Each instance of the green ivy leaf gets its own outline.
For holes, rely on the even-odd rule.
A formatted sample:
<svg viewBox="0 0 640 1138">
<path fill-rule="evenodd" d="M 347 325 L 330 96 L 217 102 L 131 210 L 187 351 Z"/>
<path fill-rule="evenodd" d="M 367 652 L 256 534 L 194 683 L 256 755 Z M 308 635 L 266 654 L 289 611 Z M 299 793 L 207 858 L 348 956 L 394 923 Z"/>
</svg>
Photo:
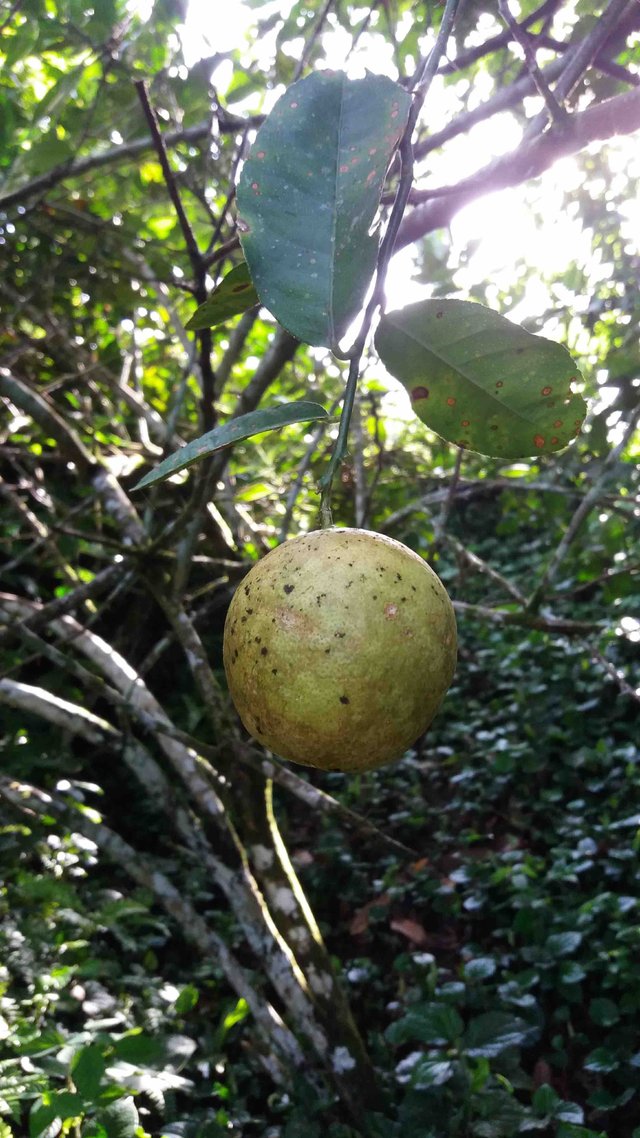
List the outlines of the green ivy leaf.
<svg viewBox="0 0 640 1138">
<path fill-rule="evenodd" d="M 328 418 L 328 412 L 319 405 L 308 401 L 297 401 L 251 412 L 228 421 L 192 441 L 162 461 L 156 468 L 137 483 L 133 489 L 137 490 L 163 480 L 225 447 L 255 435 L 296 423 Z"/>
<path fill-rule="evenodd" d="M 584 1119 L 584 1112 L 582 1108 L 579 1104 L 569 1101 L 560 1101 L 554 1111 L 554 1118 L 558 1121 L 580 1125 Z"/>
<path fill-rule="evenodd" d="M 610 999 L 602 997 L 591 1000 L 589 1007 L 589 1013 L 593 1022 L 601 1026 L 611 1026 L 617 1023 L 620 1018 L 620 1012 L 618 1006 Z"/>
<path fill-rule="evenodd" d="M 425 1058 L 417 1062 L 411 1073 L 410 1083 L 414 1087 L 421 1089 L 442 1086 L 452 1079 L 456 1073 L 456 1066 L 452 1061 L 442 1060 L 442 1061 Z"/>
<path fill-rule="evenodd" d="M 567 1124 L 560 1122 L 556 1133 L 556 1138 L 608 1138 L 604 1131 L 596 1131 L 579 1125 Z M 631 1138 L 636 1138 L 633 1134 Z"/>
<path fill-rule="evenodd" d="M 464 1027 L 462 1019 L 454 1009 L 444 1004 L 420 1004 L 411 1009 L 399 1020 L 387 1028 L 385 1034 L 390 1043 L 397 1045 L 415 1041 L 437 1044 L 453 1042 L 461 1036 Z"/>
<path fill-rule="evenodd" d="M 94 1044 L 85 1047 L 77 1053 L 71 1068 L 72 1079 L 79 1093 L 89 1102 L 93 1102 L 99 1094 L 100 1085 L 106 1065 L 101 1046 Z"/>
<path fill-rule="evenodd" d="M 43 1097 L 48 1097 L 48 1101 L 32 1110 L 29 1117 L 29 1132 L 30 1138 L 39 1138 L 55 1120 L 59 1119 L 63 1122 L 81 1115 L 85 1106 L 81 1096 L 68 1091 L 60 1091 Z"/>
<path fill-rule="evenodd" d="M 389 163 L 404 131 L 410 108 L 410 96 L 398 85 L 380 75 L 352 81 L 340 72 L 320 71 L 293 84 L 278 101 L 258 133 L 242 172 L 237 194 L 241 243 L 259 298 L 285 328 L 305 343 L 336 346 L 360 309 L 373 274 L 379 245 L 378 235 L 371 232 Z"/>
<path fill-rule="evenodd" d="M 196 330 L 212 328 L 253 307 L 258 303 L 259 299 L 252 282 L 247 265 L 243 262 L 230 271 L 213 291 L 207 300 L 199 306 L 194 314 L 185 326 L 187 330 Z"/>
<path fill-rule="evenodd" d="M 104 1126 L 110 1138 L 136 1138 L 136 1131 L 138 1126 L 139 1118 L 137 1109 L 132 1098 L 128 1096 L 116 1100 L 97 1114 L 97 1121 Z"/>
<path fill-rule="evenodd" d="M 521 1018 L 509 1016 L 507 1013 L 489 1012 L 473 1019 L 465 1032 L 464 1051 L 471 1057 L 480 1057 L 493 1058 L 508 1048 L 522 1045 L 527 1042 L 533 1032 L 531 1026 Z"/>
<path fill-rule="evenodd" d="M 139 1029 L 133 1029 L 118 1040 L 114 1046 L 115 1055 L 121 1060 L 136 1065 L 146 1065 L 158 1061 L 162 1054 L 162 1046 L 158 1039 L 144 1033 Z"/>
<path fill-rule="evenodd" d="M 617 1069 L 620 1065 L 619 1061 L 615 1054 L 609 1049 L 605 1047 L 598 1047 L 589 1054 L 584 1061 L 584 1069 L 600 1073 L 608 1073 Z"/>
<path fill-rule="evenodd" d="M 29 1116 L 29 1134 L 30 1138 L 39 1138 L 57 1117 L 56 1108 L 50 1104 L 43 1104 L 32 1109 Z"/>
<path fill-rule="evenodd" d="M 477 957 L 468 961 L 464 967 L 464 975 L 466 980 L 480 980 L 490 978 L 496 971 L 496 961 L 491 957 Z"/>
<path fill-rule="evenodd" d="M 542 1116 L 548 1116 L 553 1113 L 559 1101 L 559 1097 L 555 1090 L 548 1084 L 542 1084 L 535 1092 L 532 1100 L 532 1104 L 536 1113 Z"/>
<path fill-rule="evenodd" d="M 481 304 L 455 300 L 425 300 L 384 316 L 376 334 L 376 348 L 386 368 L 408 389 L 416 415 L 429 427 L 447 441 L 460 447 L 495 457 L 512 459 L 562 450 L 578 434 L 587 409 L 581 396 L 572 392 L 570 384 L 581 377 L 569 353 L 561 345 L 531 334 Z"/>
<path fill-rule="evenodd" d="M 548 954 L 553 957 L 564 956 L 568 956 L 578 948 L 582 942 L 582 934 L 576 931 L 567 931 L 562 933 L 552 934 L 546 939 L 545 948 Z"/>
<path fill-rule="evenodd" d="M 175 1010 L 178 1015 L 184 1015 L 193 1009 L 197 1004 L 199 1000 L 199 990 L 193 985 L 187 984 L 182 989 L 175 1003 Z"/>
</svg>

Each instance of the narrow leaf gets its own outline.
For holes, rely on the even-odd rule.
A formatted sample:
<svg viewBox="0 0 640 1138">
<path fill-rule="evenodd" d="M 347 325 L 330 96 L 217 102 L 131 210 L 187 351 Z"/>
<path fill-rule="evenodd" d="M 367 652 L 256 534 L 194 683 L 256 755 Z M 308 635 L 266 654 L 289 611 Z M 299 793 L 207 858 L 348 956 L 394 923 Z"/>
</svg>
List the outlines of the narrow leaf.
<svg viewBox="0 0 640 1138">
<path fill-rule="evenodd" d="M 425 424 L 447 441 L 469 450 L 501 458 L 516 458 L 562 450 L 579 433 L 587 408 L 581 396 L 572 392 L 571 384 L 582 378 L 571 357 L 563 346 L 528 332 L 480 304 L 455 300 L 426 300 L 383 317 L 376 336 L 376 347 L 385 366 L 408 389 L 414 410 Z"/>
<path fill-rule="evenodd" d="M 296 423 L 328 418 L 328 412 L 318 404 L 306 401 L 299 401 L 254 411 L 230 420 L 192 441 L 165 459 L 151 472 L 144 477 L 133 489 L 137 490 L 163 480 L 223 448 L 255 435 Z"/>
<path fill-rule="evenodd" d="M 194 314 L 185 326 L 187 330 L 198 330 L 214 327 L 258 304 L 258 297 L 250 277 L 247 265 L 243 262 L 228 273 L 203 304 L 199 306 Z"/>
<path fill-rule="evenodd" d="M 331 346 L 337 344 L 360 309 L 373 274 L 379 245 L 379 235 L 370 232 L 377 211 L 388 165 L 406 126 L 411 100 L 402 87 L 379 75 L 351 81 L 341 72 L 322 71 L 302 79 L 287 90 L 259 130 L 238 185 L 237 197 L 241 244 L 260 300 L 291 333 L 307 343 Z"/>
</svg>

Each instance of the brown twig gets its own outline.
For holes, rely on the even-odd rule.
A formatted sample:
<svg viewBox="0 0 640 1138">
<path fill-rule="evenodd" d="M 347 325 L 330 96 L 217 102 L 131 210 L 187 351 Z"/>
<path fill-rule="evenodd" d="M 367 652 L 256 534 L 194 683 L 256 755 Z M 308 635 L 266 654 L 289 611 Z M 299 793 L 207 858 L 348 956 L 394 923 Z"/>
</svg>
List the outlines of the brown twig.
<svg viewBox="0 0 640 1138">
<path fill-rule="evenodd" d="M 194 278 L 194 295 L 198 304 L 202 304 L 206 299 L 206 270 L 205 259 L 198 246 L 193 230 L 185 212 L 155 113 L 150 103 L 144 81 L 139 79 L 134 85 L 147 121 L 169 195 L 176 212 L 192 267 Z M 203 431 L 208 431 L 215 425 L 216 417 L 214 407 L 215 378 L 211 364 L 212 337 L 210 329 L 202 329 L 197 334 L 200 347 L 199 357 L 202 389 L 201 412 Z"/>
<path fill-rule="evenodd" d="M 300 78 L 305 67 L 309 59 L 314 46 L 320 34 L 329 12 L 335 1 L 336 0 L 325 0 L 323 6 L 318 14 L 315 22 L 300 58 L 296 66 L 293 79 L 294 82 Z"/>
<path fill-rule="evenodd" d="M 634 688 L 628 682 L 623 672 L 615 667 L 615 665 L 604 656 L 600 650 L 592 647 L 591 656 L 593 662 L 599 665 L 616 684 L 622 694 L 627 696 L 640 704 L 640 688 Z"/>
<path fill-rule="evenodd" d="M 470 177 L 452 186 L 439 187 L 427 192 L 429 199 L 414 209 L 401 223 L 395 248 L 396 252 L 436 229 L 446 227 L 463 206 L 478 196 L 523 183 L 542 174 L 560 158 L 578 152 L 594 141 L 607 140 L 613 136 L 631 134 L 640 128 L 640 88 L 636 88 L 570 116 L 571 130 L 565 131 L 552 127 L 545 134 L 526 145 L 522 145 L 491 163 Z"/>
<path fill-rule="evenodd" d="M 531 40 L 525 29 L 518 24 L 510 9 L 508 0 L 498 0 L 499 11 L 510 32 L 524 53 L 527 69 L 536 88 L 546 104 L 552 122 L 561 127 L 567 125 L 569 115 L 565 108 L 560 104 L 548 85 L 538 65 Z"/>
<path fill-rule="evenodd" d="M 536 588 L 528 601 L 527 610 L 532 613 L 537 610 L 547 589 L 554 579 L 580 529 L 587 517 L 602 497 L 603 490 L 623 452 L 635 432 L 637 422 L 640 415 L 640 404 L 631 416 L 620 442 L 608 453 L 599 476 L 578 506 L 554 554 L 550 560 Z"/>
<path fill-rule="evenodd" d="M 454 471 L 452 475 L 447 494 L 444 500 L 439 514 L 434 527 L 434 541 L 436 545 L 441 541 L 444 536 L 449 517 L 454 503 L 456 494 L 460 480 L 461 469 L 463 457 L 463 448 L 457 448 Z"/>
</svg>

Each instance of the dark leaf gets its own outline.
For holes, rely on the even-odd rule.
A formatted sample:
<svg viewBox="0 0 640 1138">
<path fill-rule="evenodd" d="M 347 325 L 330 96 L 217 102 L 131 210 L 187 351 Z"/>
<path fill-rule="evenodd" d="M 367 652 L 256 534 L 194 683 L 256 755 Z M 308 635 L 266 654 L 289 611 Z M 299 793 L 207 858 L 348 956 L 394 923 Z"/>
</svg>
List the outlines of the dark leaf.
<svg viewBox="0 0 640 1138">
<path fill-rule="evenodd" d="M 600 1073 L 608 1073 L 615 1070 L 620 1066 L 619 1061 L 615 1054 L 609 1049 L 605 1047 L 598 1047 L 591 1052 L 586 1058 L 584 1062 L 584 1069 Z"/>
<path fill-rule="evenodd" d="M 410 107 L 410 96 L 399 86 L 381 75 L 352 81 L 341 72 L 321 71 L 302 79 L 287 90 L 260 129 L 242 173 L 237 193 L 241 244 L 260 300 L 291 333 L 306 343 L 331 346 L 339 342 L 362 305 L 376 264 L 379 241 L 377 233 L 371 233 L 388 165 L 405 128 Z"/>
<path fill-rule="evenodd" d="M 162 1053 L 162 1047 L 158 1040 L 137 1030 L 124 1036 L 115 1043 L 114 1050 L 118 1059 L 136 1065 L 145 1065 L 157 1061 Z"/>
<path fill-rule="evenodd" d="M 106 1067 L 101 1047 L 94 1044 L 83 1048 L 75 1057 L 71 1070 L 72 1079 L 78 1091 L 88 1102 L 92 1102 L 98 1096 L 101 1080 Z"/>
<path fill-rule="evenodd" d="M 135 1138 L 139 1120 L 138 1112 L 132 1097 L 127 1096 L 117 1100 L 99 1112 L 98 1120 L 105 1128 L 110 1138 Z"/>
<path fill-rule="evenodd" d="M 618 1006 L 610 999 L 602 997 L 595 998 L 590 1002 L 589 1009 L 590 1017 L 595 1023 L 601 1026 L 610 1026 L 618 1022 L 620 1018 L 620 1012 Z"/>
<path fill-rule="evenodd" d="M 426 1003 L 416 1006 L 386 1030 L 386 1037 L 393 1045 L 399 1045 L 407 1042 L 420 1041 L 428 1043 L 443 1044 L 455 1041 L 462 1033 L 464 1024 L 458 1013 L 447 1005 Z"/>
<path fill-rule="evenodd" d="M 582 942 L 582 934 L 576 931 L 568 931 L 562 933 L 552 934 L 546 939 L 545 947 L 548 953 L 552 956 L 568 956 L 578 948 Z"/>
<path fill-rule="evenodd" d="M 508 1048 L 522 1045 L 531 1037 L 532 1029 L 523 1019 L 498 1012 L 489 1012 L 473 1019 L 465 1032 L 464 1049 L 469 1056 L 493 1058 Z"/>
</svg>

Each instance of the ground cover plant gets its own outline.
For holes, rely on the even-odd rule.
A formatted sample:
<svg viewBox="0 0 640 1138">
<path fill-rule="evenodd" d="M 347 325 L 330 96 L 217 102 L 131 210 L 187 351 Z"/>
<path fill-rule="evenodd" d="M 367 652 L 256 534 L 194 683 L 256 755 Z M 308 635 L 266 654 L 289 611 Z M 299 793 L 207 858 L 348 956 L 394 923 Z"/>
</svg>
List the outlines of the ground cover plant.
<svg viewBox="0 0 640 1138">
<path fill-rule="evenodd" d="M 231 40 L 179 4 L 21 0 L 0 17 L 0 356 L 2 543 L 0 610 L 0 1136 L 185 1136 L 501 1138 L 531 1132 L 561 1138 L 640 1135 L 640 1066 L 637 861 L 640 820 L 637 735 L 638 333 L 637 155 L 629 137 L 640 125 L 637 3 L 541 3 L 248 3 L 237 11 Z M 392 536 L 432 564 L 452 599 L 458 624 L 459 666 L 439 716 L 399 761 L 361 774 L 308 770 L 279 761 L 239 726 L 222 667 L 225 614 L 251 568 L 284 539 L 333 523 Z M 193 52 L 193 22 L 212 39 Z"/>
</svg>

